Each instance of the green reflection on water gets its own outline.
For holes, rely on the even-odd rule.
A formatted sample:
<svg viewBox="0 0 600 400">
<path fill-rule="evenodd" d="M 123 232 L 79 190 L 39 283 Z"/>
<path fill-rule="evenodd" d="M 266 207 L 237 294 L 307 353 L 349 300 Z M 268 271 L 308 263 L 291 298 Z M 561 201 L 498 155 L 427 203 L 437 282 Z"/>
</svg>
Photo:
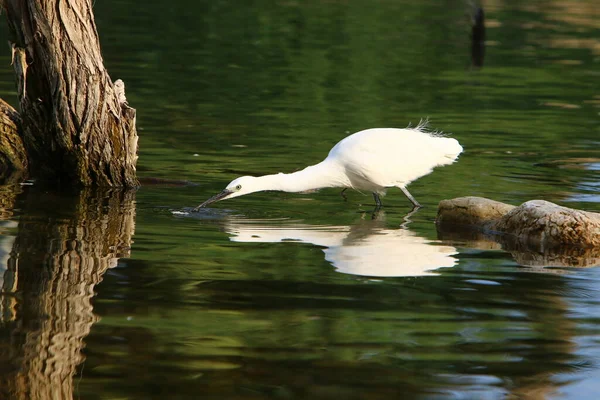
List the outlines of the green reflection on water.
<svg viewBox="0 0 600 400">
<path fill-rule="evenodd" d="M 487 57 L 483 69 L 469 69 L 469 37 L 462 6 L 441 8 L 436 2 L 323 3 L 259 2 L 251 6 L 222 2 L 175 5 L 149 36 L 142 23 L 156 24 L 152 6 L 143 13 L 133 55 L 110 68 L 131 85 L 129 100 L 139 108 L 142 131 L 140 167 L 143 175 L 191 180 L 200 186 L 177 189 L 148 188 L 140 190 L 136 256 L 103 286 L 96 310 L 104 318 L 89 338 L 92 344 L 110 332 L 125 339 L 98 348 L 106 352 L 137 340 L 137 330 L 149 341 L 125 358 L 116 356 L 99 363 L 148 377 L 137 381 L 135 391 L 151 395 L 145 386 L 161 378 L 166 383 L 151 387 L 183 394 L 236 398 L 284 397 L 327 398 L 385 398 L 400 394 L 449 396 L 456 392 L 487 399 L 506 393 L 554 392 L 552 375 L 581 369 L 587 361 L 572 355 L 573 326 L 560 293 L 568 291 L 563 276 L 522 274 L 508 255 L 498 252 L 468 252 L 458 256 L 459 264 L 435 277 L 374 279 L 338 273 L 326 259 L 322 247 L 299 243 L 232 243 L 222 220 L 237 215 L 252 219 L 289 219 L 306 224 L 356 227 L 371 207 L 372 198 L 352 193 L 344 204 L 336 190 L 323 190 L 313 195 L 259 194 L 218 204 L 214 220 L 174 218 L 156 205 L 175 209 L 200 203 L 238 175 L 293 171 L 323 159 L 332 145 L 349 133 L 372 126 L 404 126 L 429 116 L 434 127 L 454 134 L 466 149 L 458 162 L 412 184 L 411 192 L 427 206 L 414 217 L 410 229 L 430 240 L 437 239 L 432 222 L 438 200 L 463 195 L 479 195 L 513 203 L 539 197 L 560 203 L 580 189 L 579 182 L 594 179 L 590 171 L 556 161 L 598 156 L 597 104 L 591 103 L 599 91 L 590 78 L 598 56 L 593 48 L 576 48 L 551 44 L 559 37 L 575 40 L 592 35 L 598 40 L 597 31 L 562 21 L 547 22 L 554 15 L 502 5 L 489 10 Z M 399 226 L 409 208 L 402 194 L 391 190 L 385 200 L 387 229 Z M 109 55 L 126 43 L 109 39 L 119 31 L 102 35 Z M 122 313 L 109 304 L 114 301 L 127 306 Z M 596 209 L 595 203 L 569 204 Z M 479 284 L 477 280 L 501 283 L 496 286 Z M 569 65 L 559 61 L 574 59 L 582 63 Z M 136 357 L 148 356 L 150 366 Z"/>
<path fill-rule="evenodd" d="M 100 318 L 84 341 L 86 361 L 79 368 L 75 393 L 84 398 L 337 398 L 446 397 L 497 398 L 503 395 L 553 397 L 558 387 L 568 387 L 567 378 L 592 388 L 598 356 L 592 337 L 598 334 L 598 321 L 591 317 L 598 304 L 596 289 L 582 289 L 581 276 L 593 283 L 599 278 L 593 270 L 538 274 L 519 267 L 508 252 L 466 249 L 457 244 L 456 265 L 425 277 L 369 277 L 340 273 L 327 258 L 327 247 L 314 242 L 234 243 L 225 223 L 230 218 L 262 219 L 315 226 L 355 229 L 369 224 L 372 197 L 350 192 L 345 203 L 334 188 L 310 194 L 262 193 L 218 204 L 211 218 L 175 216 L 169 211 L 199 204 L 238 175 L 288 172 L 322 160 L 334 143 L 350 133 L 369 127 L 403 127 L 429 116 L 433 127 L 453 134 L 466 148 L 458 162 L 412 184 L 410 190 L 424 206 L 408 226 L 415 236 L 431 242 L 437 238 L 433 223 L 438 200 L 465 195 L 479 195 L 515 204 L 538 198 L 598 211 L 597 192 L 597 172 L 587 166 L 599 161 L 598 138 L 599 89 L 597 68 L 600 18 L 595 1 L 494 2 L 486 11 L 488 22 L 486 58 L 482 69 L 470 68 L 468 10 L 463 3 L 388 1 L 374 2 L 199 2 L 96 2 L 94 6 L 106 65 L 112 77 L 125 80 L 129 103 L 138 110 L 141 176 L 187 180 L 196 186 L 142 187 L 136 197 L 136 229 L 130 257 L 106 273 L 94 299 L 94 313 Z M 384 200 L 386 215 L 378 228 L 398 229 L 410 207 L 401 192 L 392 190 Z M 13 74 L 5 67 L 0 86 L 2 96 L 14 99 Z"/>
</svg>

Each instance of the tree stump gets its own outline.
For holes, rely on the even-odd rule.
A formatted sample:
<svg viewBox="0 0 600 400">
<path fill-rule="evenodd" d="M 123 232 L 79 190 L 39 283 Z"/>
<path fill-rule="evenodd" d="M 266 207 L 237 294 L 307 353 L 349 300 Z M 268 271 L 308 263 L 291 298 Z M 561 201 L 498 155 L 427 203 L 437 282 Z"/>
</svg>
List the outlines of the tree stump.
<svg viewBox="0 0 600 400">
<path fill-rule="evenodd" d="M 103 64 L 97 32 L 92 11 L 92 2 L 87 0 L 58 1 L 48 0 L 3 0 L 2 5 L 6 13 L 11 40 L 13 65 L 16 73 L 22 124 L 20 135 L 27 154 L 22 163 L 29 162 L 30 176 L 40 180 L 82 186 L 115 186 L 132 187 L 138 185 L 135 166 L 137 159 L 137 136 L 135 124 L 135 110 L 128 106 L 122 81 L 112 82 Z"/>
</svg>

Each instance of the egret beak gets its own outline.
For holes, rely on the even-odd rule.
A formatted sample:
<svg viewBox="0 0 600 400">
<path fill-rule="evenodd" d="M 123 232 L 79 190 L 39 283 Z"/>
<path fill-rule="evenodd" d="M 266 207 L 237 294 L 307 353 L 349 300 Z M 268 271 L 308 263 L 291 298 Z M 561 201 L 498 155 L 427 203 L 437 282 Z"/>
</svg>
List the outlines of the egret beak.
<svg viewBox="0 0 600 400">
<path fill-rule="evenodd" d="M 194 212 L 198 211 L 199 209 L 204 207 L 210 204 L 218 201 L 223 199 L 232 193 L 233 193 L 233 191 L 226 189 L 225 189 L 218 194 L 210 198 L 198 206 L 193 209 Z"/>
</svg>

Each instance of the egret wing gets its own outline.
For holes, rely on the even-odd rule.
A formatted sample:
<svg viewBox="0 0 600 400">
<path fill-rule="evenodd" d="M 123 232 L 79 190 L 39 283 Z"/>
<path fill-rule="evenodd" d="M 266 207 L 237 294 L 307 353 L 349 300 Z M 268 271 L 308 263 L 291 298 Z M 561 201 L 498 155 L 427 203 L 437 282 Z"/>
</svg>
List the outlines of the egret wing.
<svg viewBox="0 0 600 400">
<path fill-rule="evenodd" d="M 426 132 L 410 129 L 379 128 L 362 131 L 352 135 L 339 142 L 330 152 L 329 157 L 334 159 L 344 167 L 350 179 L 357 188 L 376 191 L 384 187 L 397 186 L 404 186 L 416 179 L 429 173 L 437 166 L 452 163 L 462 148 L 455 139 L 434 136 Z"/>
</svg>

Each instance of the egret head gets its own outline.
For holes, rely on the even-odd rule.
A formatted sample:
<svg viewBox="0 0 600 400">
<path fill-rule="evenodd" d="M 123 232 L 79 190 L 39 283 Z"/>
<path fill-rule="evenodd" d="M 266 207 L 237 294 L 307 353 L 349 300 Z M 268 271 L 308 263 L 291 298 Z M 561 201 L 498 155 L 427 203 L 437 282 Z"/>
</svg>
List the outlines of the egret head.
<svg viewBox="0 0 600 400">
<path fill-rule="evenodd" d="M 235 179 L 227 185 L 225 189 L 218 194 L 210 198 L 198 206 L 196 210 L 203 207 L 220 200 L 232 198 L 252 193 L 257 191 L 264 190 L 258 183 L 257 178 L 250 176 L 244 176 Z"/>
</svg>

